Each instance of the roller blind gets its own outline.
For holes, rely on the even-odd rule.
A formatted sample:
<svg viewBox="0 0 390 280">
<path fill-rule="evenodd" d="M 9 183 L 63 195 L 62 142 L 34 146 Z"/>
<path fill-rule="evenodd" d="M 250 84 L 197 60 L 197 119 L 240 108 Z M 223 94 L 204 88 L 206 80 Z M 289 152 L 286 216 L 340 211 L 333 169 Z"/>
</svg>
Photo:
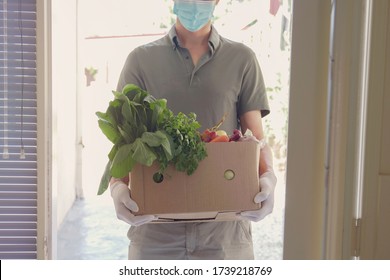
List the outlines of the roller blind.
<svg viewBox="0 0 390 280">
<path fill-rule="evenodd" d="M 36 0 L 0 0 L 0 115 L 0 229 L 0 259 L 37 259 L 37 158 L 36 153 L 37 147 L 36 68 Z"/>
</svg>

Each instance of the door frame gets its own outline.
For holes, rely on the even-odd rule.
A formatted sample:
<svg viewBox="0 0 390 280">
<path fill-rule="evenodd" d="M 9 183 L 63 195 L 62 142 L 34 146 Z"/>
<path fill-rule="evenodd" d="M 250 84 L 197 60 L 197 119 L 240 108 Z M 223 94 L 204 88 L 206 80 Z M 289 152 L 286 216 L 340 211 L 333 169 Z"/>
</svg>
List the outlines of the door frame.
<svg viewBox="0 0 390 280">
<path fill-rule="evenodd" d="M 362 220 L 360 246 L 360 259 L 376 259 L 376 248 L 381 245 L 377 243 L 377 229 L 380 222 L 378 212 L 378 199 L 380 195 L 381 155 L 381 145 L 382 127 L 384 120 L 382 120 L 383 114 L 384 92 L 389 89 L 389 83 L 385 78 L 389 73 L 389 61 L 390 53 L 389 49 L 390 23 L 389 18 L 390 14 L 390 3 L 386 0 L 376 0 L 372 2 L 372 11 L 371 34 L 369 60 L 367 111 L 367 115 L 365 137 L 365 146 L 364 169 L 362 207 Z"/>
<path fill-rule="evenodd" d="M 362 258 L 373 258 L 375 245 L 375 227 L 378 221 L 368 217 L 376 217 L 377 211 L 376 205 L 379 192 L 379 173 L 383 94 L 386 85 L 385 70 L 386 45 L 389 5 L 387 0 L 341 0 L 317 1 L 294 1 L 290 93 L 285 226 L 284 239 L 284 259 L 351 259 L 356 248 Z M 356 230 L 354 223 L 355 219 L 363 219 Z M 336 10 L 335 14 L 331 13 L 332 9 Z"/>
<path fill-rule="evenodd" d="M 51 94 L 51 0 L 40 0 L 36 2 L 37 14 L 37 25 L 36 29 L 37 35 L 37 187 L 37 258 L 42 260 L 51 259 L 56 255 L 56 233 L 55 220 L 56 212 L 53 208 L 52 189 L 53 162 L 52 157 L 52 124 L 51 117 L 52 117 Z"/>
<path fill-rule="evenodd" d="M 339 235 L 347 226 L 346 217 L 335 216 L 335 209 L 344 209 L 352 206 L 352 202 L 346 200 L 349 191 L 342 188 L 330 195 L 326 190 L 326 181 L 344 182 L 342 177 L 329 178 L 325 163 L 327 162 L 327 108 L 329 61 L 329 50 L 331 1 L 312 0 L 308 1 L 294 1 L 293 16 L 293 32 L 291 58 L 291 70 L 288 147 L 285 227 L 284 240 L 284 259 L 305 259 L 346 258 L 348 249 L 344 246 L 351 240 L 349 234 Z M 56 257 L 56 227 L 52 185 L 55 166 L 51 158 L 52 145 L 51 132 L 51 39 L 50 35 L 51 19 L 51 0 L 37 1 L 37 70 L 38 114 L 38 146 L 37 150 L 38 164 L 38 234 L 37 245 L 39 259 L 51 259 Z M 374 1 L 373 11 L 371 53 L 375 54 L 370 62 L 369 92 L 380 92 L 379 96 L 371 93 L 368 105 L 366 148 L 374 149 L 374 152 L 366 153 L 365 160 L 366 165 L 373 163 L 379 156 L 378 133 L 379 125 L 375 125 L 381 113 L 380 106 L 384 88 L 384 60 L 380 57 L 387 52 L 380 39 L 386 32 L 386 20 L 389 3 L 385 0 Z M 372 253 L 370 248 L 375 239 L 369 229 L 371 221 L 362 230 L 362 237 L 367 237 L 368 243 L 362 246 L 362 252 Z M 367 211 L 374 211 L 377 191 L 365 193 L 363 205 Z M 364 180 L 365 185 L 379 180 L 373 168 L 366 172 Z M 337 220 L 336 226 L 330 230 L 328 222 Z M 339 176 L 349 176 L 354 172 L 346 170 L 350 172 Z M 345 144 L 346 138 L 337 139 Z M 352 160 L 344 157 L 341 161 Z M 338 208 L 333 208 L 334 202 Z"/>
<path fill-rule="evenodd" d="M 327 85 L 329 40 L 330 28 L 330 18 L 331 8 L 330 1 L 317 0 L 311 1 L 293 1 L 293 8 L 290 87 L 288 142 L 286 184 L 286 196 L 283 259 L 321 259 L 323 253 L 325 205 L 325 196 L 324 187 L 325 169 L 324 169 L 326 141 Z"/>
<path fill-rule="evenodd" d="M 369 69 L 368 65 L 369 59 L 372 13 L 372 1 L 357 0 L 335 0 L 332 6 L 332 13 L 330 55 L 330 64 L 328 89 L 327 140 L 326 159 L 325 163 L 326 173 L 324 186 L 325 190 L 325 203 L 324 238 L 323 259 L 350 259 L 358 254 L 358 229 L 360 225 L 363 181 L 363 167 L 365 134 L 365 126 L 367 117 L 366 102 L 368 93 L 367 86 Z"/>
</svg>

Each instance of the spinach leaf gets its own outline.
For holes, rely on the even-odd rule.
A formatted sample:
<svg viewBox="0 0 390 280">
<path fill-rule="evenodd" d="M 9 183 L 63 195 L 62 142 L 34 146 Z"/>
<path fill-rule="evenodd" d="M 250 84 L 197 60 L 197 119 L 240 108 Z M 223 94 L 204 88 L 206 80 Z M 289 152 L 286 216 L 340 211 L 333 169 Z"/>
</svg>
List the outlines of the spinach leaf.
<svg viewBox="0 0 390 280">
<path fill-rule="evenodd" d="M 98 192 L 97 194 L 100 195 L 104 193 L 108 187 L 110 179 L 111 179 L 111 173 L 110 169 L 111 165 L 111 161 L 107 161 L 109 162 L 107 163 L 103 174 L 100 182 Z"/>
<path fill-rule="evenodd" d="M 119 142 L 121 139 L 121 135 L 117 128 L 107 121 L 100 119 L 98 122 L 100 128 L 104 134 L 111 142 L 115 144 Z"/>
<path fill-rule="evenodd" d="M 111 165 L 110 170 L 111 175 L 116 178 L 122 178 L 128 175 L 131 170 L 136 162 L 132 155 L 133 151 L 133 144 L 127 144 L 120 146 L 116 153 Z"/>
<path fill-rule="evenodd" d="M 139 163 L 147 166 L 151 166 L 154 161 L 157 157 L 151 148 L 139 138 L 137 138 L 133 144 L 133 152 L 132 156 L 134 160 L 135 160 Z"/>
</svg>

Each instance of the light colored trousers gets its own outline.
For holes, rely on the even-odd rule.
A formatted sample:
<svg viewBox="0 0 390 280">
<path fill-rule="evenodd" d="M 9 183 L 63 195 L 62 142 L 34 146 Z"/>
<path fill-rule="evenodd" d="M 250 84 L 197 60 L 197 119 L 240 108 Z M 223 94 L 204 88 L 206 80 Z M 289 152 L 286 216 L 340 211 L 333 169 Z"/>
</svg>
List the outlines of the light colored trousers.
<svg viewBox="0 0 390 280">
<path fill-rule="evenodd" d="M 241 221 L 215 222 L 205 222 L 173 223 L 162 224 L 152 223 L 130 228 L 128 234 L 130 241 L 128 258 L 134 260 L 206 260 L 234 260 L 243 259 L 247 260 L 254 259 L 252 236 L 251 227 L 251 222 L 243 220 Z"/>
</svg>

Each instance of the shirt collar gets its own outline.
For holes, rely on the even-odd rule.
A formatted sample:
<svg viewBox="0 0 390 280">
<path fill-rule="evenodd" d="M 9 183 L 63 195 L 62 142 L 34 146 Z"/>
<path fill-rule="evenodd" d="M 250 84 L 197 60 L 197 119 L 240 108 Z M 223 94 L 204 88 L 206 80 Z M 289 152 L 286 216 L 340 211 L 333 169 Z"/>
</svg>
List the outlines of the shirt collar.
<svg viewBox="0 0 390 280">
<path fill-rule="evenodd" d="M 211 31 L 211 33 L 209 39 L 209 45 L 211 46 L 212 52 L 216 52 L 215 51 L 218 47 L 220 42 L 220 38 L 218 33 L 214 26 L 212 26 Z M 172 44 L 173 49 L 175 49 L 180 46 L 180 42 L 176 32 L 175 26 L 172 26 L 172 27 L 169 32 L 168 35 Z"/>
<path fill-rule="evenodd" d="M 212 26 L 211 33 L 209 38 L 209 42 L 214 52 L 217 49 L 220 43 L 220 38 L 219 34 L 214 26 Z"/>
</svg>

